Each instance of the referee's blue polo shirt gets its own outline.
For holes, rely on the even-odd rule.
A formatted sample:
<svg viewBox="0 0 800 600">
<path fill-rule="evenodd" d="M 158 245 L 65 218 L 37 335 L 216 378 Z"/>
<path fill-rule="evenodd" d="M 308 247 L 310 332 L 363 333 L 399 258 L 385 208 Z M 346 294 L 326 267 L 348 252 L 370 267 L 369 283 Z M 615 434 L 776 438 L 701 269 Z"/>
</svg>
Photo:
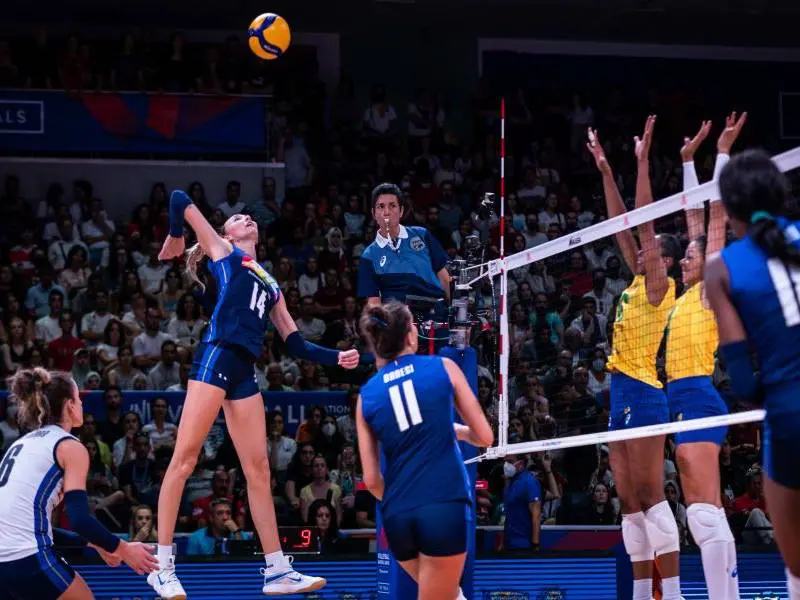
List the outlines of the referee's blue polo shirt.
<svg viewBox="0 0 800 600">
<path fill-rule="evenodd" d="M 375 241 L 364 250 L 360 258 L 358 273 L 357 296 L 362 297 L 379 297 L 383 300 L 395 299 L 405 303 L 406 295 L 415 295 L 433 298 L 443 298 L 445 294 L 436 274 L 446 266 L 448 258 L 440 244 L 432 237 L 426 228 L 413 226 L 407 227 L 401 225 L 399 231 L 399 248 L 396 240 L 389 241 L 378 232 Z"/>
</svg>

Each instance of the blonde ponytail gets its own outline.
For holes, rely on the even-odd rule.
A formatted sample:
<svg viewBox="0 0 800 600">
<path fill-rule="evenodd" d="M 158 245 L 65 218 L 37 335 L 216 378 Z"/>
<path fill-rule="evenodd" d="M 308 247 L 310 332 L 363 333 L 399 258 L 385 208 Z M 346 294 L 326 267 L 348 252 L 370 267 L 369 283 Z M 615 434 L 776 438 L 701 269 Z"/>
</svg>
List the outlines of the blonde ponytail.
<svg viewBox="0 0 800 600">
<path fill-rule="evenodd" d="M 185 254 L 186 264 L 186 270 L 192 280 L 196 282 L 201 288 L 204 293 L 205 291 L 205 285 L 199 278 L 197 274 L 199 264 L 206 255 L 199 243 L 196 243 L 187 250 Z"/>
<path fill-rule="evenodd" d="M 9 386 L 11 393 L 18 403 L 18 422 L 23 429 L 34 430 L 61 420 L 65 402 L 72 398 L 73 390 L 75 383 L 69 374 L 57 372 L 51 374 L 45 368 L 38 367 L 31 369 L 20 370 L 10 379 Z"/>
</svg>

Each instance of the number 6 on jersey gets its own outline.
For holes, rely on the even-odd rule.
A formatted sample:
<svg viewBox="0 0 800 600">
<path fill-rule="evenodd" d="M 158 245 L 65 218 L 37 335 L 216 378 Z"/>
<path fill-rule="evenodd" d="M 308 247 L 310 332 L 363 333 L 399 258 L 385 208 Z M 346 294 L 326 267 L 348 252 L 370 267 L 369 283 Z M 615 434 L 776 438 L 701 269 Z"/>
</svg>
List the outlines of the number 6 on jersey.
<svg viewBox="0 0 800 600">
<path fill-rule="evenodd" d="M 254 281 L 250 304 L 250 309 L 255 311 L 257 308 L 259 317 L 263 319 L 266 308 L 266 302 L 267 294 L 266 290 L 261 289 L 258 283 Z"/>
</svg>

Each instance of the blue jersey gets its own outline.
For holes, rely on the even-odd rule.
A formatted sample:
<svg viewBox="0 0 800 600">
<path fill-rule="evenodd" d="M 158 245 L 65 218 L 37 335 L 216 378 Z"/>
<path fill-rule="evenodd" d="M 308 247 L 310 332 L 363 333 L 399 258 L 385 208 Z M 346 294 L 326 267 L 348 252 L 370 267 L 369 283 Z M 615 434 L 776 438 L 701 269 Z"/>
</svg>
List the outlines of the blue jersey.
<svg viewBox="0 0 800 600">
<path fill-rule="evenodd" d="M 393 299 L 403 302 L 408 294 L 434 298 L 444 298 L 444 292 L 436 274 L 447 264 L 447 256 L 438 241 L 433 238 L 427 229 L 420 227 L 407 227 L 401 226 L 398 237 L 390 242 L 378 234 L 375 241 L 366 248 L 360 258 L 358 273 L 357 296 L 362 297 L 380 297 L 384 300 Z M 399 242 L 399 246 L 392 246 Z"/>
<path fill-rule="evenodd" d="M 217 261 L 209 261 L 208 266 L 217 284 L 217 296 L 216 305 L 202 341 L 207 343 L 212 342 L 220 342 L 243 347 L 255 358 L 262 353 L 264 335 L 266 331 L 270 312 L 280 299 L 280 289 L 274 278 L 268 273 L 252 258 L 234 246 L 232 252 L 227 256 Z"/>
<path fill-rule="evenodd" d="M 786 266 L 780 259 L 767 257 L 748 235 L 723 249 L 721 255 L 729 274 L 730 296 L 744 325 L 747 335 L 757 354 L 762 382 L 767 386 L 800 380 L 800 269 Z M 800 235 L 796 223 L 779 220 L 787 237 L 795 245 L 799 245 Z"/>
<path fill-rule="evenodd" d="M 471 502 L 469 481 L 454 431 L 454 391 L 441 356 L 404 355 L 386 365 L 361 388 L 363 417 L 379 440 L 383 456 L 383 470 L 385 489 L 382 504 L 382 513 L 385 518 L 432 503 L 459 501 Z"/>
</svg>

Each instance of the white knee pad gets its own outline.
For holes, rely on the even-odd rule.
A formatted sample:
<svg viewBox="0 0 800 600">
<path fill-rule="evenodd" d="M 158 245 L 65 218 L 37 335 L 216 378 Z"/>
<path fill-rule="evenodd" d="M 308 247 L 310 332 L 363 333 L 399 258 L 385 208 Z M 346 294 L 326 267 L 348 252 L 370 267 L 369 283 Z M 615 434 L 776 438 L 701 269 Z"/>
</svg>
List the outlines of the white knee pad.
<svg viewBox="0 0 800 600">
<path fill-rule="evenodd" d="M 644 512 L 638 512 L 622 516 L 622 533 L 624 546 L 632 562 L 640 562 L 654 559 L 654 553 L 649 541 L 645 516 Z"/>
<path fill-rule="evenodd" d="M 656 556 L 680 551 L 679 536 L 677 524 L 667 501 L 663 501 L 652 507 L 645 513 L 645 517 L 647 526 L 647 534 Z"/>
<path fill-rule="evenodd" d="M 688 525 L 694 539 L 698 546 L 702 547 L 707 544 L 718 542 L 734 542 L 734 538 L 723 510 L 715 506 L 704 503 L 694 503 L 687 508 L 687 515 Z"/>
</svg>

